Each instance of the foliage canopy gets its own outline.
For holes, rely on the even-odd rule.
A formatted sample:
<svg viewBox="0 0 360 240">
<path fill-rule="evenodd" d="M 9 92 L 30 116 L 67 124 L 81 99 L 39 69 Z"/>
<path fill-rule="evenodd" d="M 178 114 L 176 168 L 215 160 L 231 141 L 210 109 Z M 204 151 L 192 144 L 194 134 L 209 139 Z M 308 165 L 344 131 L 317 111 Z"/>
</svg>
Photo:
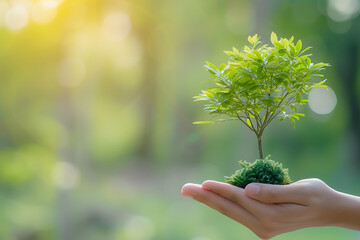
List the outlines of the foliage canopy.
<svg viewBox="0 0 360 240">
<path fill-rule="evenodd" d="M 222 64 L 217 67 L 208 61 L 205 67 L 214 79 L 207 81 L 216 85 L 202 91 L 199 95 L 194 97 L 196 101 L 205 101 L 204 111 L 212 115 L 209 121 L 202 121 L 194 122 L 194 124 L 202 124 L 218 122 L 222 122 L 228 120 L 239 120 L 255 133 L 258 139 L 260 156 L 262 159 L 262 154 L 261 137 L 265 129 L 274 118 L 279 118 L 280 120 L 289 119 L 295 128 L 295 121 L 305 114 L 298 112 L 298 106 L 306 104 L 307 100 L 303 96 L 308 94 L 311 89 L 315 87 L 326 87 L 324 84 L 326 79 L 319 82 L 311 81 L 316 77 L 322 78 L 325 76 L 318 74 L 329 64 L 321 62 L 316 64 L 312 63 L 310 58 L 311 54 L 305 54 L 311 47 L 303 49 L 301 39 L 294 43 L 294 36 L 289 39 L 284 38 L 278 39 L 277 35 L 273 32 L 271 35 L 271 46 L 266 44 L 262 45 L 257 34 L 248 38 L 250 45 L 245 45 L 241 51 L 235 48 L 231 51 L 224 51 L 230 58 L 227 64 Z"/>
</svg>

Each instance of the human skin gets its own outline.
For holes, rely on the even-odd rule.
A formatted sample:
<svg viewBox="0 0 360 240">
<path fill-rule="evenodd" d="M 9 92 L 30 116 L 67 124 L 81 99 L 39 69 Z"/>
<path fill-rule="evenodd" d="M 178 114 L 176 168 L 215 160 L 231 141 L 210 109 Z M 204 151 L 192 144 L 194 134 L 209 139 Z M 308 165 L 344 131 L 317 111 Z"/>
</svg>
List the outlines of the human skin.
<svg viewBox="0 0 360 240">
<path fill-rule="evenodd" d="M 360 197 L 355 196 L 336 191 L 319 179 L 306 179 L 287 185 L 275 185 L 255 183 L 248 184 L 244 189 L 225 183 L 209 180 L 205 181 L 202 185 L 189 183 L 184 185 L 182 189 L 182 195 L 192 198 L 218 211 L 224 215 L 238 222 L 248 228 L 257 235 L 260 239 L 269 239 L 278 235 L 284 233 L 308 227 L 333 226 L 348 228 L 360 231 Z"/>
</svg>

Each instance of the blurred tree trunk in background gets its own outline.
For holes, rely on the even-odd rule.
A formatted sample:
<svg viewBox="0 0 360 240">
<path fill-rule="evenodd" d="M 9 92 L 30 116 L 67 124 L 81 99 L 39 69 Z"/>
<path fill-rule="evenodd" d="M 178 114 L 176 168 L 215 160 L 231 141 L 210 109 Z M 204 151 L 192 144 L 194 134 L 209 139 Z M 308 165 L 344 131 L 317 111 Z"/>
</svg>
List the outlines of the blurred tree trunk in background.
<svg viewBox="0 0 360 240">
<path fill-rule="evenodd" d="M 147 3 L 143 3 L 139 10 L 140 10 L 142 14 L 138 15 L 135 28 L 136 33 L 140 38 L 142 42 L 144 50 L 143 52 L 142 67 L 142 80 L 141 87 L 139 90 L 141 98 L 140 105 L 142 121 L 140 128 L 141 128 L 137 153 L 140 161 L 150 162 L 154 160 L 152 148 L 152 144 L 154 129 L 154 123 L 156 115 L 156 99 L 158 87 L 157 86 L 156 76 L 158 67 L 158 62 L 156 56 L 154 56 L 154 42 L 151 41 L 151 36 L 156 27 L 156 20 L 153 16 L 157 12 L 150 6 L 157 6 L 153 2 L 149 7 Z"/>
<path fill-rule="evenodd" d="M 61 143 L 59 151 L 59 157 L 60 161 L 68 162 L 69 163 L 73 162 L 74 153 L 73 144 L 70 142 L 72 138 L 71 135 L 74 130 L 74 111 L 72 103 L 71 98 L 70 90 L 66 88 L 62 88 L 60 94 L 58 106 L 59 116 L 59 121 L 62 125 L 66 134 L 65 139 Z M 74 240 L 73 236 L 71 206 L 71 189 L 65 189 L 58 185 L 58 191 L 57 204 L 58 206 L 56 210 L 57 219 L 57 223 L 58 235 L 60 240 Z M 61 172 L 59 178 L 63 177 Z M 65 179 L 59 179 L 61 182 L 62 180 L 66 181 Z"/>
<path fill-rule="evenodd" d="M 143 75 L 144 73 L 142 88 L 140 91 L 142 96 L 141 95 L 142 123 L 141 130 L 142 128 L 141 135 L 139 140 L 139 144 L 138 153 L 140 159 L 146 161 L 152 161 L 153 157 L 151 147 L 152 137 L 154 129 L 155 114 L 156 94 L 156 67 L 157 63 L 149 53 L 148 49 L 145 49 L 144 54 L 144 65 L 143 69 L 144 69 Z M 146 33 L 142 33 L 142 38 L 145 46 L 148 47 L 148 41 Z"/>
<path fill-rule="evenodd" d="M 352 24 L 353 27 L 346 33 L 335 38 L 335 41 L 332 41 L 332 53 L 335 57 L 337 67 L 336 68 L 340 81 L 345 93 L 344 98 L 347 103 L 348 109 L 348 121 L 347 128 L 348 132 L 347 149 L 346 148 L 348 154 L 350 167 L 355 166 L 357 170 L 360 170 L 360 105 L 358 96 L 359 96 L 357 83 L 359 78 L 360 55 L 360 18 L 358 17 Z"/>
<path fill-rule="evenodd" d="M 258 0 L 254 0 L 253 3 L 253 12 L 254 10 L 253 19 L 254 24 L 253 27 L 253 34 L 257 34 L 261 36 L 268 36 L 269 23 L 271 19 L 270 18 L 272 13 L 272 9 L 273 1 L 271 0 L 266 1 Z"/>
</svg>

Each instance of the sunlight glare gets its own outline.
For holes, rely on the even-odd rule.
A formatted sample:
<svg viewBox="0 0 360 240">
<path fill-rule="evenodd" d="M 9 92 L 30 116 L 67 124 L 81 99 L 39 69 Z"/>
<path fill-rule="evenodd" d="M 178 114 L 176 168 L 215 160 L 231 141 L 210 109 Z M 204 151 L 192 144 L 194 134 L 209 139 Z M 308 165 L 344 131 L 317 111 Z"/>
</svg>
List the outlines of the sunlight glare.
<svg viewBox="0 0 360 240">
<path fill-rule="evenodd" d="M 17 31 L 23 28 L 28 24 L 29 18 L 29 14 L 27 8 L 22 4 L 19 3 L 14 5 L 9 9 L 5 15 L 5 24 L 9 30 L 13 31 Z"/>
</svg>

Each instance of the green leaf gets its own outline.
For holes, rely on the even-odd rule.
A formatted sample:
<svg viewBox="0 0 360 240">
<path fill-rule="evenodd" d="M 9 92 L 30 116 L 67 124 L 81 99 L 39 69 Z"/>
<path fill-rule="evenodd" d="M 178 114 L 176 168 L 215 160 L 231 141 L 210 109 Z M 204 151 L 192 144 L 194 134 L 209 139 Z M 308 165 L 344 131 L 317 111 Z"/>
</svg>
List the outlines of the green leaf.
<svg viewBox="0 0 360 240">
<path fill-rule="evenodd" d="M 218 68 L 213 64 L 209 62 L 206 61 L 207 65 L 209 65 L 211 68 L 216 69 Z"/>
<path fill-rule="evenodd" d="M 290 47 L 290 52 L 292 56 L 295 56 L 296 54 L 296 50 L 294 46 L 292 45 L 288 46 Z"/>
<path fill-rule="evenodd" d="M 291 118 L 296 118 L 294 119 L 299 120 L 299 117 L 294 114 L 293 115 L 292 113 Z"/>
<path fill-rule="evenodd" d="M 289 117 L 289 119 L 293 125 L 294 129 L 295 127 L 295 120 L 291 117 Z"/>
<path fill-rule="evenodd" d="M 281 38 L 280 42 L 281 42 L 284 47 L 287 48 L 289 44 L 289 41 L 285 38 Z"/>
<path fill-rule="evenodd" d="M 245 51 L 250 52 L 251 52 L 251 49 L 247 46 L 245 45 L 244 47 Z"/>
<path fill-rule="evenodd" d="M 194 102 L 199 101 L 205 101 L 210 100 L 207 96 L 199 95 L 200 96 L 196 96 L 192 97 L 195 99 L 193 100 Z"/>
<path fill-rule="evenodd" d="M 252 126 L 251 122 L 249 118 L 247 118 L 247 122 L 250 127 L 252 127 Z"/>
<path fill-rule="evenodd" d="M 226 64 L 222 64 L 219 66 L 219 70 L 222 71 L 227 65 Z"/>
<path fill-rule="evenodd" d="M 223 52 L 232 57 L 236 57 L 237 55 L 234 53 L 230 51 L 225 51 Z"/>
<path fill-rule="evenodd" d="M 214 122 L 210 121 L 197 121 L 195 122 L 192 123 L 198 125 L 203 124 L 211 124 Z"/>
<path fill-rule="evenodd" d="M 218 77 L 218 71 L 215 66 L 213 67 L 210 65 L 204 65 L 204 66 L 210 73 L 214 78 Z"/>
<path fill-rule="evenodd" d="M 274 45 L 275 46 L 279 49 L 285 48 L 283 47 L 285 46 L 281 43 L 279 42 L 275 42 L 273 43 Z"/>
<path fill-rule="evenodd" d="M 251 38 L 253 39 L 253 43 L 256 44 L 257 44 L 259 39 L 258 34 L 256 34 Z"/>
<path fill-rule="evenodd" d="M 300 40 L 299 39 L 296 45 L 296 50 L 298 54 L 300 53 L 302 46 L 302 41 Z"/>
<path fill-rule="evenodd" d="M 301 55 L 305 52 L 312 48 L 313 47 L 308 47 L 301 52 L 300 53 L 299 55 Z"/>
<path fill-rule="evenodd" d="M 260 60 L 262 56 L 261 55 L 260 51 L 256 50 L 253 50 L 253 52 Z"/>
<path fill-rule="evenodd" d="M 307 64 L 304 58 L 300 58 L 301 64 L 302 62 L 303 67 L 306 67 L 307 65 Z"/>
<path fill-rule="evenodd" d="M 327 86 L 323 84 L 328 80 L 326 79 L 318 83 L 313 84 L 312 87 L 312 88 L 317 87 L 327 87 Z"/>
<path fill-rule="evenodd" d="M 202 93 L 211 99 L 213 98 L 214 94 L 208 91 L 202 90 Z"/>
<path fill-rule="evenodd" d="M 294 39 L 293 35 L 288 41 L 288 44 L 291 45 Z"/>
<path fill-rule="evenodd" d="M 275 102 L 280 102 L 283 98 L 280 96 L 275 96 L 273 97 Z"/>
<path fill-rule="evenodd" d="M 236 54 L 240 54 L 241 53 L 237 50 L 239 49 L 236 49 L 234 46 L 233 48 L 233 52 Z"/>
<path fill-rule="evenodd" d="M 320 68 L 326 66 L 330 66 L 326 63 L 324 63 L 320 62 L 320 63 L 315 64 L 311 67 L 312 69 L 316 68 Z"/>
<path fill-rule="evenodd" d="M 276 42 L 278 42 L 277 36 L 273 31 L 271 34 L 271 42 L 274 46 Z"/>
<path fill-rule="evenodd" d="M 248 36 L 248 39 L 249 43 L 253 45 L 254 41 L 253 43 L 253 40 L 251 36 Z"/>
</svg>

